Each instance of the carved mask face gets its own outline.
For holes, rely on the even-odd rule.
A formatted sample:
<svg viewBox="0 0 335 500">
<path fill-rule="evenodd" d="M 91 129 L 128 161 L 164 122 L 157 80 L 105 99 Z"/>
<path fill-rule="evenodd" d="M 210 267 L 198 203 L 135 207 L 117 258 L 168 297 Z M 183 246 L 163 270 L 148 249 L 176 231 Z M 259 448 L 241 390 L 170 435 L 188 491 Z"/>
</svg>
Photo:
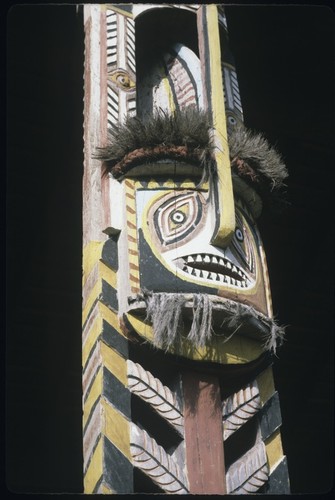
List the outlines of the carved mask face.
<svg viewBox="0 0 335 500">
<path fill-rule="evenodd" d="M 211 242 L 215 218 L 208 200 L 209 194 L 207 190 L 187 189 L 162 189 L 138 189 L 137 194 L 137 225 L 139 233 L 140 274 L 142 287 L 155 291 L 178 292 L 186 293 L 190 292 L 212 294 L 252 305 L 262 312 L 267 313 L 266 297 L 263 268 L 261 242 L 253 217 L 241 198 L 235 197 L 235 231 L 226 247 L 215 246 Z"/>
</svg>

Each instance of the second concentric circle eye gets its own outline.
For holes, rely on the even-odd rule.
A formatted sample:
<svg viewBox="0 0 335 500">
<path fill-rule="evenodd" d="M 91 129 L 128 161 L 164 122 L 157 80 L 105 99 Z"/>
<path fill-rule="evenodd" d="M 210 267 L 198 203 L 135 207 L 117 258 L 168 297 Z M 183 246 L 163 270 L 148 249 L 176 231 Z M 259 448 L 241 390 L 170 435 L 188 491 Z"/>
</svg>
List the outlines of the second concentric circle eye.
<svg viewBox="0 0 335 500">
<path fill-rule="evenodd" d="M 176 224 L 180 224 L 184 222 L 186 220 L 186 216 L 183 212 L 179 210 L 175 210 L 170 214 L 170 218 L 172 222 Z"/>
<path fill-rule="evenodd" d="M 238 241 L 242 242 L 244 240 L 244 236 L 242 230 L 240 228 L 236 228 L 235 233 L 235 235 Z"/>
</svg>

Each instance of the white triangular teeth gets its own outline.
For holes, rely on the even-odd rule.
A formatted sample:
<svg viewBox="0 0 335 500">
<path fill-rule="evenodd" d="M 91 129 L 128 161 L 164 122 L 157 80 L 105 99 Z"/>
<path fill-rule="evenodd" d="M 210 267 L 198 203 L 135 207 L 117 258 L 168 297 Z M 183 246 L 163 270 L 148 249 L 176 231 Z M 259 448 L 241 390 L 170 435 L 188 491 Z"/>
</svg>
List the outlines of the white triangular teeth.
<svg viewBox="0 0 335 500">
<path fill-rule="evenodd" d="M 177 267 L 187 274 L 192 276 L 198 279 L 215 282 L 218 284 L 231 285 L 240 288 L 248 288 L 250 285 L 249 281 L 243 271 L 226 259 L 216 256 L 208 254 L 193 254 L 174 260 Z M 196 263 L 209 264 L 213 264 L 228 269 L 234 274 L 234 278 L 223 273 L 226 271 L 218 272 L 219 268 L 214 271 L 197 268 Z M 239 275 L 240 278 L 236 279 Z"/>
</svg>

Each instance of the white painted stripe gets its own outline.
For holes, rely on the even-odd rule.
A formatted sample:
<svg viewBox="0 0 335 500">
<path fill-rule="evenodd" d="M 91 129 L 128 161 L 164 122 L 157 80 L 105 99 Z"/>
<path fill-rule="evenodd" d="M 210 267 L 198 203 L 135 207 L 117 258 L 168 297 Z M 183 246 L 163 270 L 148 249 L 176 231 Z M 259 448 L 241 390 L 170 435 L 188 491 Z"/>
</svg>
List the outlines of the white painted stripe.
<svg viewBox="0 0 335 500">
<path fill-rule="evenodd" d="M 136 70 L 136 67 L 134 63 L 129 59 L 128 58 L 128 63 L 130 67 L 130 68 L 135 74 Z"/>
<path fill-rule="evenodd" d="M 120 68 L 126 69 L 126 53 L 125 49 L 126 37 L 126 33 L 125 24 L 126 20 L 124 16 L 120 15 L 118 15 L 118 47 L 117 45 L 118 51 L 118 64 Z"/>
<path fill-rule="evenodd" d="M 107 57 L 107 65 L 112 66 L 114 66 L 115 65 L 117 60 L 116 55 L 115 56 Z"/>
</svg>

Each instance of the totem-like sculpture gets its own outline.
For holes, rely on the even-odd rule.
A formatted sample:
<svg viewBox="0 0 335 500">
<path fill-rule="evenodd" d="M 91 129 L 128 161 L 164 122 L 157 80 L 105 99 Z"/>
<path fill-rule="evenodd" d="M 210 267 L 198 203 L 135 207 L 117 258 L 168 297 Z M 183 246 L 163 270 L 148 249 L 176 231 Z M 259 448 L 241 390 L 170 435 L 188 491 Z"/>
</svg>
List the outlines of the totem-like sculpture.
<svg viewBox="0 0 335 500">
<path fill-rule="evenodd" d="M 85 5 L 85 124 L 83 292 L 83 385 L 84 481 L 86 493 L 155 493 L 194 494 L 289 493 L 289 485 L 286 460 L 281 445 L 279 399 L 274 387 L 271 363 L 284 334 L 273 318 L 266 260 L 256 222 L 262 210 L 269 209 L 288 174 L 278 154 L 261 136 L 245 130 L 237 78 L 229 48 L 224 10 L 218 5 Z"/>
</svg>

